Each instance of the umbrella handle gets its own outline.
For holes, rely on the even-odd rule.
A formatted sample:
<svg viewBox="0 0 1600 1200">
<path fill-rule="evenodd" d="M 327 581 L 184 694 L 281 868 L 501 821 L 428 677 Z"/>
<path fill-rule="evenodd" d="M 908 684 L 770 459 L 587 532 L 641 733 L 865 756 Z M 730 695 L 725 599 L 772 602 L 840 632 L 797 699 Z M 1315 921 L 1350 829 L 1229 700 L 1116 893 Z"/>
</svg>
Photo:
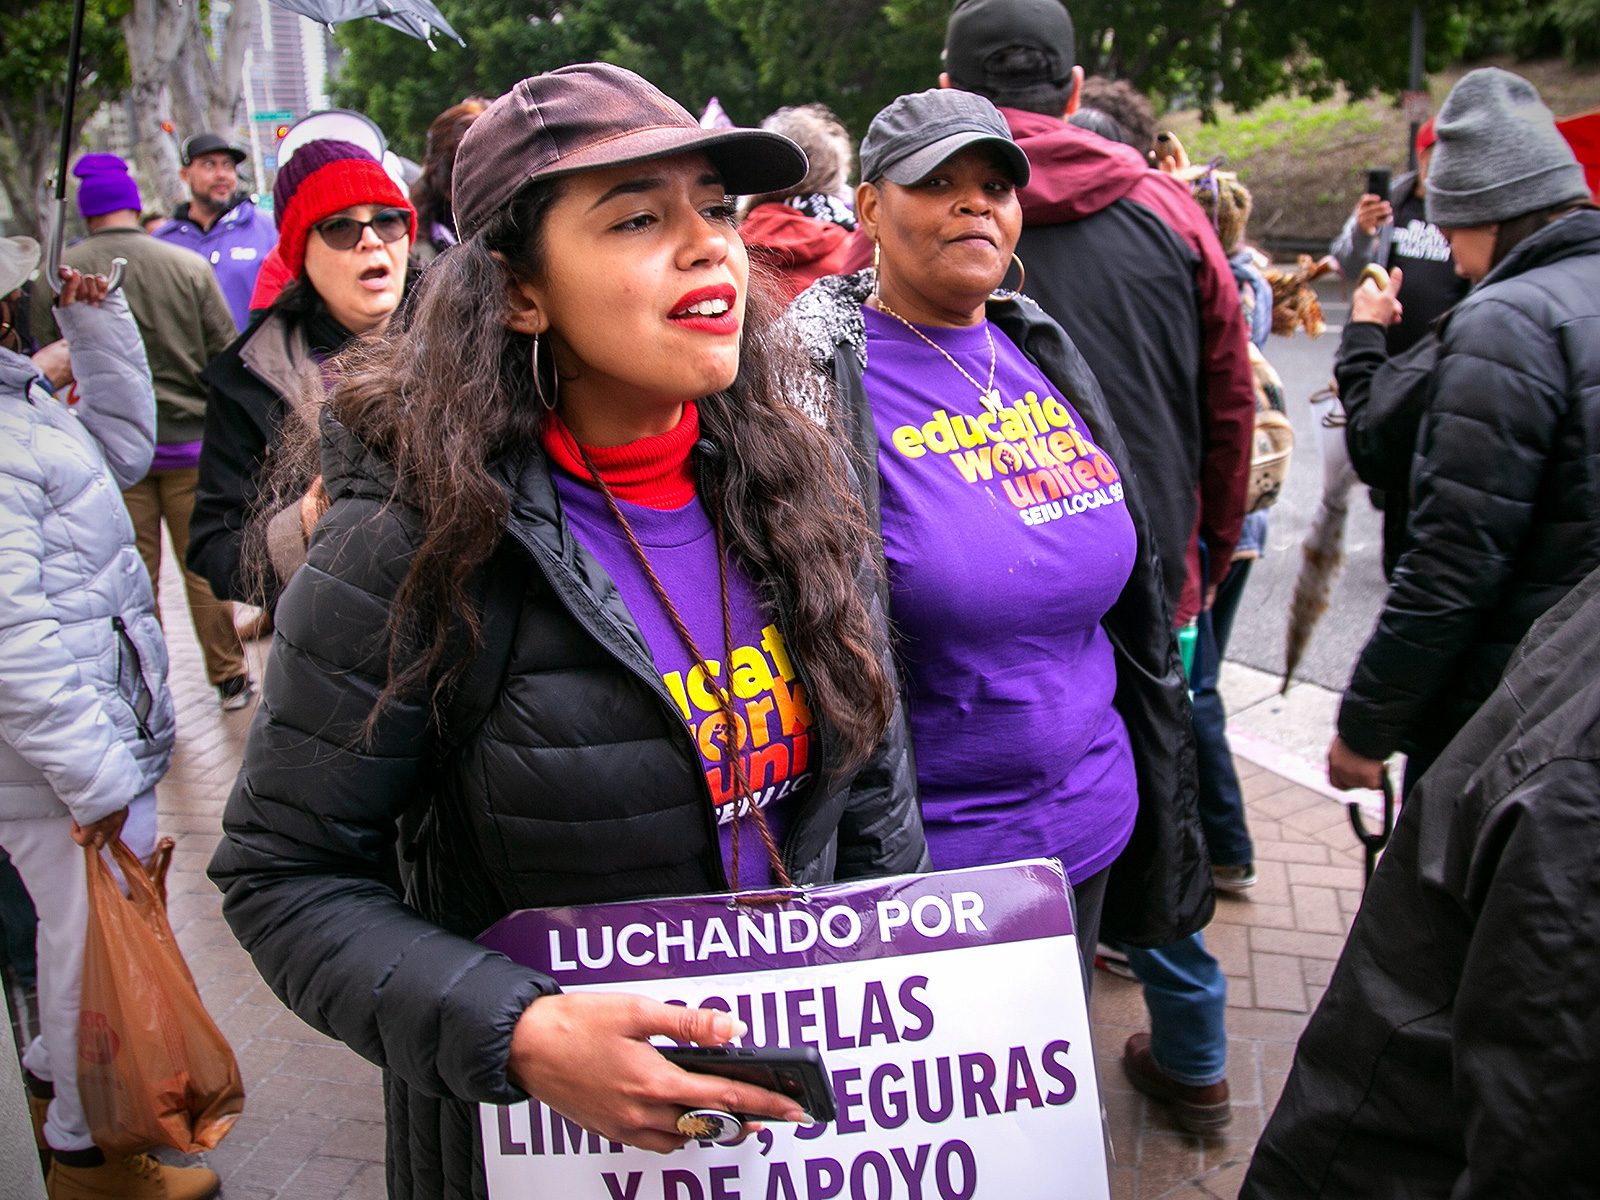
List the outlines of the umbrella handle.
<svg viewBox="0 0 1600 1200">
<path fill-rule="evenodd" d="M 53 292 L 59 295 L 62 289 L 62 282 L 60 276 L 61 259 L 64 246 L 65 216 L 65 199 L 56 199 L 48 224 L 45 275 Z M 127 261 L 119 256 L 112 260 L 107 278 L 108 296 L 120 288 L 125 278 Z"/>
<path fill-rule="evenodd" d="M 1381 830 L 1376 833 L 1370 832 L 1365 825 L 1358 802 L 1350 801 L 1347 805 L 1351 825 L 1364 850 L 1365 858 L 1365 880 L 1370 883 L 1378 855 L 1387 845 L 1393 830 L 1394 797 L 1393 786 L 1386 767 L 1381 774 L 1381 787 L 1383 798 L 1383 818 Z"/>
</svg>

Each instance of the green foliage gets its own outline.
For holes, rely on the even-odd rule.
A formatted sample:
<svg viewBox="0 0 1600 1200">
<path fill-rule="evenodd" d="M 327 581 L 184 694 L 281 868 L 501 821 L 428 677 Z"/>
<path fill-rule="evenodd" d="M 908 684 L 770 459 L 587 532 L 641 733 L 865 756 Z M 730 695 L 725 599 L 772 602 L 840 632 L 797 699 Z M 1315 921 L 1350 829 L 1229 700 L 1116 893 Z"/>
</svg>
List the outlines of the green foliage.
<svg viewBox="0 0 1600 1200">
<path fill-rule="evenodd" d="M 31 114 L 41 120 L 58 122 L 66 91 L 67 55 L 73 7 L 69 0 L 0 0 L 0 105 L 13 120 Z M 85 119 L 102 99 L 118 94 L 128 83 L 128 65 L 119 22 L 130 6 L 130 0 L 111 0 L 87 5 L 82 43 L 78 117 Z"/>
<path fill-rule="evenodd" d="M 1574 62 L 1600 60 L 1600 0 L 1543 0 L 1515 10 L 1504 22 L 1503 37 L 1506 48 L 1518 56 L 1527 57 L 1559 53 Z"/>
<path fill-rule="evenodd" d="M 425 128 L 435 114 L 468 94 L 497 95 L 528 74 L 573 62 L 600 59 L 637 69 L 695 112 L 714 94 L 738 123 L 753 123 L 778 105 L 821 100 L 834 108 L 858 137 L 876 112 L 894 96 L 936 84 L 950 0 L 444 0 L 443 10 L 467 42 L 465 50 L 441 41 L 438 52 L 370 21 L 345 24 L 337 34 L 348 53 L 336 90 L 338 101 L 372 114 L 405 153 L 420 155 Z M 1397 93 L 1408 84 L 1411 5 L 1404 0 L 1319 0 L 1314 5 L 1271 0 L 1067 0 L 1078 30 L 1078 58 L 1088 72 L 1127 79 L 1166 108 L 1195 107 L 1213 118 L 1221 105 L 1247 110 L 1285 93 L 1326 100 L 1341 85 L 1351 97 Z M 1428 70 L 1435 70 L 1490 42 L 1543 47 L 1551 39 L 1576 57 L 1600 50 L 1600 0 L 1426 0 Z"/>
<path fill-rule="evenodd" d="M 54 172 L 67 89 L 67 59 L 72 13 L 71 0 L 0 0 L 0 157 L 0 180 L 17 214 L 18 222 L 28 232 L 38 232 L 47 175 Z M 128 84 L 128 65 L 119 22 L 130 6 L 130 0 L 106 0 L 86 5 L 74 126 L 74 138 L 100 103 L 119 94 Z"/>
<path fill-rule="evenodd" d="M 563 5 L 546 0 L 459 0 L 442 8 L 467 45 L 464 49 L 438 38 L 438 51 L 374 22 L 353 21 L 340 27 L 337 36 L 347 55 L 335 88 L 336 102 L 361 109 L 380 123 L 399 151 L 420 159 L 427 125 L 438 112 L 470 94 L 498 96 L 523 77 L 574 62 L 608 61 L 640 72 L 697 114 L 715 94 L 737 122 L 753 124 L 779 103 L 774 90 L 763 86 L 757 64 L 736 30 L 714 16 L 705 0 L 583 0 Z"/>
<path fill-rule="evenodd" d="M 1273 99 L 1247 112 L 1234 114 L 1208 127 L 1201 142 L 1187 147 L 1196 159 L 1206 159 L 1217 153 L 1225 155 L 1229 164 L 1240 164 L 1240 176 L 1248 182 L 1248 164 L 1278 150 L 1295 158 L 1312 157 L 1333 144 L 1350 139 L 1362 139 L 1383 131 L 1383 118 L 1369 106 L 1320 103 L 1303 96 Z"/>
</svg>

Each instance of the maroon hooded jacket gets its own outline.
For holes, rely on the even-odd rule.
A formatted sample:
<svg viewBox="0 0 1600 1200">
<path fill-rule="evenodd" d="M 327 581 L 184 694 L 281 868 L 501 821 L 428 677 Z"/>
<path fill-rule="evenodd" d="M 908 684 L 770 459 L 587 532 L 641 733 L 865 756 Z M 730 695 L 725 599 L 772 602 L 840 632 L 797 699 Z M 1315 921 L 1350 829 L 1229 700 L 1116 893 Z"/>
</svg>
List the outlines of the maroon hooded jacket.
<svg viewBox="0 0 1600 1200">
<path fill-rule="evenodd" d="M 1199 541 L 1208 549 L 1210 582 L 1219 582 L 1229 568 L 1244 516 L 1255 409 L 1245 327 L 1236 284 L 1216 233 L 1184 183 L 1148 167 L 1138 151 L 1052 117 L 1002 107 L 1011 132 L 1030 160 L 1033 178 L 1020 193 L 1025 225 L 1017 252 L 1027 268 L 1025 291 L 1065 328 L 1099 380 L 1123 436 L 1152 522 L 1169 594 L 1180 623 L 1196 615 L 1201 601 Z"/>
<path fill-rule="evenodd" d="M 852 233 L 839 225 L 817 219 L 781 203 L 769 202 L 757 206 L 749 212 L 739 230 L 752 262 L 766 269 L 766 278 L 779 289 L 782 303 L 786 304 L 818 278 L 842 272 Z"/>
</svg>

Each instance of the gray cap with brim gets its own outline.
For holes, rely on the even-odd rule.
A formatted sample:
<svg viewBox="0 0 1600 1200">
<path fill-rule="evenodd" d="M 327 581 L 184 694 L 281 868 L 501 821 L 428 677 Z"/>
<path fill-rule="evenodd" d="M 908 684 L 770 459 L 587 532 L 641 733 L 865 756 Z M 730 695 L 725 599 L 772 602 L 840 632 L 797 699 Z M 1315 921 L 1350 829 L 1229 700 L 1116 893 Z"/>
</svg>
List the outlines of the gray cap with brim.
<svg viewBox="0 0 1600 1200">
<path fill-rule="evenodd" d="M 860 148 L 860 178 L 869 183 L 883 177 L 904 187 L 917 183 L 952 156 L 972 146 L 992 147 L 1000 156 L 1017 186 L 1025 186 L 1032 172 L 1026 154 L 1012 138 L 1003 117 L 989 100 L 973 93 L 952 89 L 932 89 L 899 97 L 875 117 Z"/>
<path fill-rule="evenodd" d="M 0 298 L 7 296 L 18 289 L 32 274 L 39 264 L 41 253 L 40 244 L 29 236 L 19 236 L 0 238 Z"/>
</svg>

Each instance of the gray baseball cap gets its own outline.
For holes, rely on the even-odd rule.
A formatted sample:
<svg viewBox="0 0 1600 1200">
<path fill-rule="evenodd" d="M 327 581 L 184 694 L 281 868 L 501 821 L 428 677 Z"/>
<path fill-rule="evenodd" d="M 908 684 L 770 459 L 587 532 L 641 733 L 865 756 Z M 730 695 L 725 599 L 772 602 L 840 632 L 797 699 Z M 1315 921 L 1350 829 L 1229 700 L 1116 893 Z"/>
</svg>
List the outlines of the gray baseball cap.
<svg viewBox="0 0 1600 1200">
<path fill-rule="evenodd" d="M 1026 154 L 1013 139 L 1003 117 L 988 99 L 970 92 L 953 89 L 932 89 L 899 97 L 875 116 L 859 149 L 860 178 L 867 183 L 882 177 L 906 187 L 919 181 L 954 154 L 972 145 L 992 145 L 1000 154 L 1017 186 L 1027 185 L 1031 170 Z"/>
<path fill-rule="evenodd" d="M 29 237 L 19 235 L 0 239 L 0 299 L 19 289 L 38 267 L 41 255 L 39 243 Z"/>
</svg>

